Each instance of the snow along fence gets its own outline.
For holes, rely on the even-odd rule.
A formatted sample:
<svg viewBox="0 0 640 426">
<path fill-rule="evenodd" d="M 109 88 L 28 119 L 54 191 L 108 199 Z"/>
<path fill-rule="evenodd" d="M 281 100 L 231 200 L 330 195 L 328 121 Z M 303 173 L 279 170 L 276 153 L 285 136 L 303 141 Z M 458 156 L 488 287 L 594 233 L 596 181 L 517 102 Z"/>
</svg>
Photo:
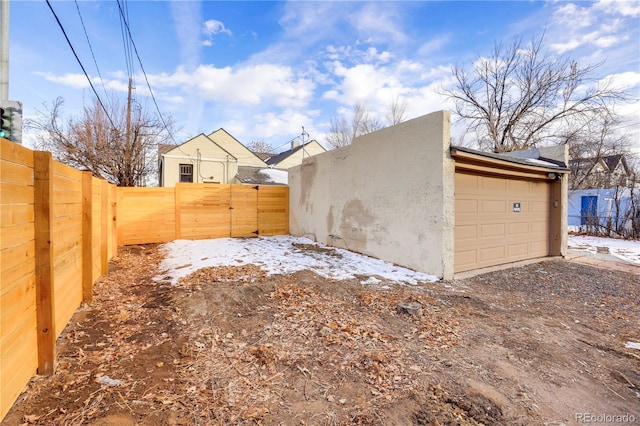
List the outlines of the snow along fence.
<svg viewBox="0 0 640 426">
<path fill-rule="evenodd" d="M 3 418 L 28 381 L 35 373 L 52 374 L 55 370 L 56 351 L 55 342 L 77 308 L 82 303 L 91 300 L 94 281 L 108 270 L 108 262 L 117 252 L 115 219 L 116 187 L 107 182 L 53 160 L 50 152 L 30 150 L 0 137 L 0 262 L 1 267 L 0 298 L 0 420 Z"/>
</svg>

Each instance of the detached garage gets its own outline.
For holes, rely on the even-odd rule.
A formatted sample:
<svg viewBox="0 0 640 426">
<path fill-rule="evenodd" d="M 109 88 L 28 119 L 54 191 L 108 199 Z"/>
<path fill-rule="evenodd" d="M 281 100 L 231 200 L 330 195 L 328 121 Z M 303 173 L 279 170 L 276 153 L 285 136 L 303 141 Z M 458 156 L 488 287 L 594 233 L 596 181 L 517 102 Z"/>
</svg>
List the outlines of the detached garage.
<svg viewBox="0 0 640 426">
<path fill-rule="evenodd" d="M 561 219 L 567 213 L 562 210 L 562 178 L 568 171 L 561 162 L 550 159 L 540 159 L 539 149 L 529 153 L 537 158 L 528 159 L 489 154 L 463 148 L 451 147 L 451 154 L 455 161 L 455 219 L 454 242 L 454 269 L 456 273 L 474 269 L 552 255 L 560 255 L 562 246 Z"/>
<path fill-rule="evenodd" d="M 440 111 L 358 137 L 351 145 L 305 159 L 302 164 L 289 170 L 290 202 L 290 233 L 369 255 L 448 280 L 453 278 L 455 273 L 522 260 L 564 254 L 566 243 L 567 146 L 537 149 L 500 155 L 451 146 L 450 117 L 448 111 Z"/>
</svg>

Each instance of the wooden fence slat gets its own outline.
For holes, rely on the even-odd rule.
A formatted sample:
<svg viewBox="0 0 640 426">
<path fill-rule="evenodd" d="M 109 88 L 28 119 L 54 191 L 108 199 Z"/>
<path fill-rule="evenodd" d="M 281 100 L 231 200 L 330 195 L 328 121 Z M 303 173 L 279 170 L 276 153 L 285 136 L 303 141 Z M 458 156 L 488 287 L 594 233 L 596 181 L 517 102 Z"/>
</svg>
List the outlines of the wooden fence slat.
<svg viewBox="0 0 640 426">
<path fill-rule="evenodd" d="M 29 184 L 33 184 L 32 178 L 32 167 L 28 167 L 22 164 L 19 164 L 7 161 L 2 161 L 2 165 L 0 168 L 0 180 L 4 183 L 18 183 L 22 185 Z"/>
<path fill-rule="evenodd" d="M 33 151 L 20 145 L 5 139 L 0 138 L 0 143 L 2 155 L 0 160 L 17 163 L 29 167 L 33 167 L 34 161 L 33 154 L 32 156 Z"/>
<path fill-rule="evenodd" d="M 175 188 L 175 214 L 174 212 L 175 218 L 175 239 L 182 239 L 181 216 L 181 212 L 182 202 L 181 198 L 183 186 L 177 185 Z"/>
<path fill-rule="evenodd" d="M 101 274 L 105 276 L 108 272 L 109 255 L 109 238 L 108 234 L 109 228 L 109 219 L 110 215 L 109 208 L 109 186 L 107 181 L 104 179 L 101 183 L 101 194 L 100 203 L 101 219 L 100 223 L 101 227 L 100 250 L 101 269 Z"/>
<path fill-rule="evenodd" d="M 93 282 L 92 278 L 93 260 L 93 211 L 92 198 L 93 194 L 92 187 L 92 176 L 91 172 L 85 171 L 82 177 L 82 251 L 82 289 L 83 301 L 88 303 L 92 300 Z"/>
<path fill-rule="evenodd" d="M 34 151 L 34 190 L 35 230 L 36 238 L 35 242 L 36 258 L 35 270 L 36 274 L 36 299 L 38 331 L 37 335 L 38 349 L 38 374 L 50 375 L 55 372 L 56 356 L 56 348 L 54 291 L 53 270 L 52 263 L 53 259 L 51 231 L 52 225 L 52 201 L 53 185 L 52 156 L 50 152 Z"/>
<path fill-rule="evenodd" d="M 109 259 L 117 255 L 118 239 L 117 228 L 117 187 L 114 185 L 109 185 L 109 214 L 107 215 L 109 223 Z"/>
</svg>

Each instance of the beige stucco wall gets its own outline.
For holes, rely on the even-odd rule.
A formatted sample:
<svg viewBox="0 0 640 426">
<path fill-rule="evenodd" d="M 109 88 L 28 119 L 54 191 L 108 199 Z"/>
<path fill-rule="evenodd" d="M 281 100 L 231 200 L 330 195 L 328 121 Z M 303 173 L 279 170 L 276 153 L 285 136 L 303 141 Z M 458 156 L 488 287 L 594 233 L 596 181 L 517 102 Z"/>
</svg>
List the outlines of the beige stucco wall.
<svg viewBox="0 0 640 426">
<path fill-rule="evenodd" d="M 359 137 L 350 146 L 321 154 L 305 159 L 302 165 L 289 169 L 290 203 L 290 234 L 298 236 L 308 236 L 320 242 L 357 251 L 446 279 L 453 278 L 454 174 L 454 163 L 449 154 L 450 136 L 450 114 L 445 111 L 440 111 Z"/>
<path fill-rule="evenodd" d="M 241 143 L 227 132 L 221 128 L 208 135 L 208 137 L 225 150 L 235 157 L 238 161 L 238 166 L 244 166 L 261 167 L 265 168 L 268 166 L 264 162 Z"/>
<path fill-rule="evenodd" d="M 278 163 L 273 166 L 275 168 L 284 170 L 301 164 L 304 159 L 314 155 L 316 155 L 327 151 L 316 141 L 314 140 L 307 144 L 301 149 L 295 152 L 291 155 L 282 161 Z"/>
<path fill-rule="evenodd" d="M 201 134 L 181 145 L 163 154 L 163 186 L 168 187 L 175 186 L 176 182 L 179 182 L 179 164 L 193 164 L 194 178 L 194 183 L 212 182 L 221 183 L 233 183 L 238 167 L 236 159 L 230 154 L 219 146 L 211 141 L 207 136 Z"/>
</svg>

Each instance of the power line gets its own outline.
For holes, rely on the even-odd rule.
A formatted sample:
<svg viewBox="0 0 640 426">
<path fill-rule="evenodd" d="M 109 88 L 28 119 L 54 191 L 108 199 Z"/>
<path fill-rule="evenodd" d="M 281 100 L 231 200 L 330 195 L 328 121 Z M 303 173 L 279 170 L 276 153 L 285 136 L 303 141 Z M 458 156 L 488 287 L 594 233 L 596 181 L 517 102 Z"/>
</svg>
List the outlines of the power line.
<svg viewBox="0 0 640 426">
<path fill-rule="evenodd" d="M 120 25 L 122 41 L 125 58 L 127 72 L 129 77 L 132 77 L 134 73 L 133 62 L 131 47 L 132 41 L 127 37 L 127 33 L 125 30 L 126 19 L 125 19 L 124 15 L 120 14 Z"/>
<path fill-rule="evenodd" d="M 66 40 L 74 55 L 84 74 L 87 79 L 92 90 L 105 114 L 111 124 L 113 129 L 117 131 L 117 129 L 108 112 L 98 94 L 93 84 L 77 54 L 62 24 L 54 10 L 51 5 L 50 0 L 46 0 L 47 4 L 55 18 L 60 28 L 64 35 Z"/>
<path fill-rule="evenodd" d="M 76 7 L 82 26 L 89 48 L 101 83 L 105 95 L 108 95 L 105 87 L 103 78 L 102 78 L 92 46 L 83 20 L 77 0 L 74 0 Z"/>
<path fill-rule="evenodd" d="M 172 133 L 168 128 L 168 126 L 160 110 L 157 102 L 150 85 L 147 75 L 145 71 L 134 41 L 130 31 L 130 29 L 122 8 L 120 0 L 116 0 L 119 8 L 120 14 L 122 16 L 128 35 L 139 63 L 148 88 L 150 94 L 159 116 L 163 124 L 165 129 L 168 133 L 170 137 L 177 146 L 177 144 Z"/>
</svg>

